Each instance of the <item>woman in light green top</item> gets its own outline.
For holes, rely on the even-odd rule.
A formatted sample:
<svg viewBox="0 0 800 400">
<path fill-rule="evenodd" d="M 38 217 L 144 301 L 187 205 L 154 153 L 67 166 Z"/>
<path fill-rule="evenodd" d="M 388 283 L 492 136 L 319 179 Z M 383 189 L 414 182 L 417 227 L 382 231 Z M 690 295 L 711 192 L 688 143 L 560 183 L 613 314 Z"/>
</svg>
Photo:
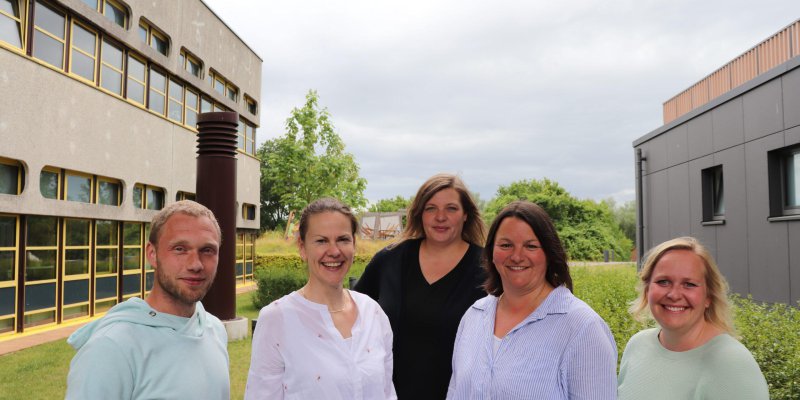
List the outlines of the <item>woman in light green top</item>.
<svg viewBox="0 0 800 400">
<path fill-rule="evenodd" d="M 639 332 L 630 339 L 623 354 L 618 381 L 618 399 L 697 399 L 756 400 L 769 398 L 768 387 L 758 365 L 748 350 L 734 338 L 729 304 L 727 298 L 728 285 L 706 248 L 694 238 L 683 237 L 666 241 L 652 249 L 646 257 L 637 287 L 639 295 L 631 307 L 631 313 L 640 321 L 653 317 L 659 326 Z"/>
</svg>

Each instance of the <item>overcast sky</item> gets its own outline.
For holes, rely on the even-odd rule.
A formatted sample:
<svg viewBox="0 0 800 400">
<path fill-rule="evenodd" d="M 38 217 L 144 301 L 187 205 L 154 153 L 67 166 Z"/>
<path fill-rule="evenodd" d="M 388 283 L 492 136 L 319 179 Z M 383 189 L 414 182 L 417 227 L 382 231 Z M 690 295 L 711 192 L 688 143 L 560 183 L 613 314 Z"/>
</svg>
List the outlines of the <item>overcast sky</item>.
<svg viewBox="0 0 800 400">
<path fill-rule="evenodd" d="M 301 106 L 308 89 L 317 90 L 349 152 L 353 153 L 368 183 L 366 197 L 371 201 L 402 195 L 411 197 L 425 179 L 436 172 L 457 172 L 484 201 L 493 198 L 498 187 L 522 179 L 551 178 L 579 198 L 630 200 L 634 199 L 634 166 L 632 141 L 662 125 L 662 103 L 800 17 L 800 0 L 496 0 L 492 1 L 272 0 L 204 0 L 263 60 L 260 127 L 257 132 L 258 143 L 281 135 L 291 108 Z"/>
</svg>

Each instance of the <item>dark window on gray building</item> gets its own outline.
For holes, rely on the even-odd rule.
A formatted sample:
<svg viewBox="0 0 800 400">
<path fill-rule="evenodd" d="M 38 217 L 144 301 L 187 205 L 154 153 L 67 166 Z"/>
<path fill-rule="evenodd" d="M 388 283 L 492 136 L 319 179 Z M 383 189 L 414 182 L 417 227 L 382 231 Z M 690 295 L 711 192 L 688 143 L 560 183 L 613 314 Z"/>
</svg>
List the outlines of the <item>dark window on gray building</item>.
<svg viewBox="0 0 800 400">
<path fill-rule="evenodd" d="M 723 169 L 721 164 L 701 171 L 703 202 L 703 222 L 716 221 L 724 221 L 725 208 Z"/>
<path fill-rule="evenodd" d="M 800 215 L 800 145 L 796 145 L 769 152 L 768 156 L 769 168 L 770 210 L 771 217 L 794 215 Z"/>
</svg>

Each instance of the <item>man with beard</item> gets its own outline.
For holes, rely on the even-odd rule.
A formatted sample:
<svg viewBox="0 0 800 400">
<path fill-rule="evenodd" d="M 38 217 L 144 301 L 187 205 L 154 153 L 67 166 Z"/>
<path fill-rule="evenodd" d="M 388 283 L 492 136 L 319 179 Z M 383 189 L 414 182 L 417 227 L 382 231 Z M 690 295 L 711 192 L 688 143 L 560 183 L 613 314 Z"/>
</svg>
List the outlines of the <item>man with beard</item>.
<svg viewBox="0 0 800 400">
<path fill-rule="evenodd" d="M 230 386 L 228 369 L 227 334 L 220 320 L 205 311 L 200 302 L 213 282 L 217 268 L 221 232 L 213 213 L 205 207 L 192 201 L 179 201 L 164 208 L 152 219 L 149 241 L 146 246 L 146 258 L 154 269 L 155 279 L 152 290 L 146 299 L 132 298 L 115 306 L 103 317 L 81 328 L 69 337 L 68 342 L 78 351 L 71 363 L 67 381 L 66 399 L 229 399 Z"/>
</svg>

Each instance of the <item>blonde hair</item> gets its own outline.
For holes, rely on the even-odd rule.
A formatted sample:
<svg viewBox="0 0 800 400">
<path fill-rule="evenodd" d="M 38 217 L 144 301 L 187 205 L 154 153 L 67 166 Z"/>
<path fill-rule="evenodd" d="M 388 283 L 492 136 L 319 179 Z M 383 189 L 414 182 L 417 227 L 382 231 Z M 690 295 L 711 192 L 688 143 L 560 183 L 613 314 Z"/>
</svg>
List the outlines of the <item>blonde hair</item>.
<svg viewBox="0 0 800 400">
<path fill-rule="evenodd" d="M 727 297 L 729 288 L 728 284 L 707 248 L 696 239 L 692 237 L 679 237 L 664 242 L 652 248 L 645 256 L 643 266 L 639 274 L 639 279 L 637 286 L 638 297 L 632 302 L 629 310 L 636 321 L 643 322 L 648 322 L 652 319 L 647 298 L 651 278 L 656 265 L 667 252 L 675 250 L 689 250 L 701 259 L 705 267 L 704 276 L 710 305 L 705 309 L 704 316 L 705 321 L 715 326 L 725 332 L 734 335 L 730 304 Z"/>
<path fill-rule="evenodd" d="M 207 217 L 211 222 L 217 235 L 218 239 L 221 245 L 222 240 L 220 227 L 216 218 L 212 211 L 205 206 L 194 201 L 188 200 L 182 200 L 168 205 L 157 213 L 153 218 L 151 222 L 149 240 L 153 245 L 157 245 L 160 237 L 161 230 L 171 216 L 177 213 L 183 214 L 195 217 Z"/>
</svg>

